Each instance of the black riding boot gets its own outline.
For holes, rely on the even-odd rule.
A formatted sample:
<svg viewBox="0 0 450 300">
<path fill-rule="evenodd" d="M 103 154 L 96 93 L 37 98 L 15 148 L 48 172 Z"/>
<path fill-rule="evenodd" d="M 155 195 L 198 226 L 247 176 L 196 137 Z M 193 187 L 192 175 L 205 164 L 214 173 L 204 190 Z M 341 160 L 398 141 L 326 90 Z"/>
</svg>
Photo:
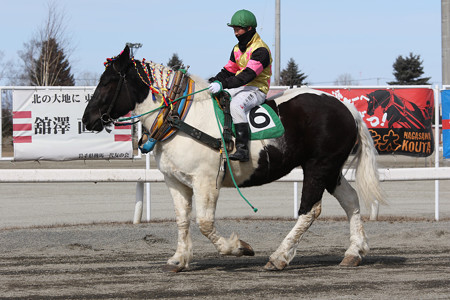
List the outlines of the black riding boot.
<svg viewBox="0 0 450 300">
<path fill-rule="evenodd" d="M 232 160 L 237 160 L 241 162 L 247 162 L 249 159 L 249 153 L 248 144 L 250 132 L 250 129 L 248 123 L 237 123 L 236 125 L 235 123 L 236 139 L 236 152 L 230 155 L 229 154 L 229 159 Z"/>
</svg>

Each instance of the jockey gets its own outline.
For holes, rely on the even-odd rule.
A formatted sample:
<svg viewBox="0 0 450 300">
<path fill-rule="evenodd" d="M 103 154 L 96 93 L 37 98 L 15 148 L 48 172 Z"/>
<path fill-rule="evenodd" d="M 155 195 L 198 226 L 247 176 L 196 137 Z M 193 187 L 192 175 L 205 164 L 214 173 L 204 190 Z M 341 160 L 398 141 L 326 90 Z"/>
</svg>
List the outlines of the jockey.
<svg viewBox="0 0 450 300">
<path fill-rule="evenodd" d="M 228 157 L 231 159 L 245 162 L 249 160 L 249 154 L 248 143 L 250 131 L 246 114 L 254 107 L 263 103 L 265 100 L 270 84 L 272 57 L 268 46 L 265 44 L 256 31 L 257 23 L 256 18 L 253 13 L 247 10 L 239 10 L 232 16 L 231 21 L 227 25 L 233 28 L 235 36 L 238 40 L 238 44 L 232 50 L 229 61 L 224 67 L 216 76 L 209 79 L 210 84 L 209 89 L 212 94 L 220 93 L 224 88 L 229 92 L 232 98 L 230 105 L 230 109 L 236 133 L 236 152 Z"/>
</svg>

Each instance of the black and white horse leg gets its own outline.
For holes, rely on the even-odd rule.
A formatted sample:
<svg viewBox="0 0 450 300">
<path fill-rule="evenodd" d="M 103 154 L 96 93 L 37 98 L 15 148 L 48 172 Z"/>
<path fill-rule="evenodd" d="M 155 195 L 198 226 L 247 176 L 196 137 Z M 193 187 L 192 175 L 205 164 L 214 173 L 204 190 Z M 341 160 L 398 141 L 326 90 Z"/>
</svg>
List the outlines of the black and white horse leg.
<svg viewBox="0 0 450 300">
<path fill-rule="evenodd" d="M 176 179 L 166 176 L 165 181 L 173 199 L 176 216 L 176 220 L 178 229 L 178 238 L 177 249 L 175 253 L 168 261 L 166 266 L 163 267 L 164 271 L 174 272 L 178 272 L 189 267 L 189 264 L 193 257 L 192 242 L 190 232 L 190 222 L 192 207 L 192 189 L 181 183 Z"/>
<path fill-rule="evenodd" d="M 340 183 L 336 188 L 333 195 L 337 199 L 347 215 L 350 227 L 350 247 L 346 250 L 344 260 L 339 264 L 342 266 L 358 266 L 361 261 L 363 256 L 368 253 L 369 249 L 368 242 L 361 219 L 359 202 L 357 193 L 343 176 Z"/>
<path fill-rule="evenodd" d="M 295 225 L 289 233 L 284 239 L 276 251 L 270 256 L 269 261 L 264 268 L 267 270 L 283 270 L 291 261 L 294 257 L 300 240 L 303 235 L 309 228 L 317 217 L 318 218 L 321 212 L 321 199 L 325 188 L 318 181 L 305 178 L 303 186 L 301 202 L 298 219 Z"/>
<path fill-rule="evenodd" d="M 215 214 L 216 206 L 219 194 L 219 189 L 216 188 L 216 181 L 207 182 L 203 177 L 201 182 L 198 181 L 194 183 L 194 195 L 196 206 L 197 223 L 202 234 L 212 242 L 220 254 L 224 255 L 243 256 L 241 255 L 253 256 L 254 252 L 251 246 L 245 242 L 240 240 L 236 233 L 231 234 L 230 238 L 222 237 L 218 232 L 215 226 Z"/>
</svg>

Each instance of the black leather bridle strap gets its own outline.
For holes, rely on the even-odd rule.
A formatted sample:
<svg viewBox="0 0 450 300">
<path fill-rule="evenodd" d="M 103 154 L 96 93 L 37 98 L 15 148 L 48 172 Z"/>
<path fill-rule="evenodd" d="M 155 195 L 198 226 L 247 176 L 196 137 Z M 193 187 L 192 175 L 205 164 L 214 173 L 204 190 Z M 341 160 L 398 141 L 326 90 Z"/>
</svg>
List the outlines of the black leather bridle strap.
<svg viewBox="0 0 450 300">
<path fill-rule="evenodd" d="M 123 84 L 125 81 L 126 74 L 122 75 L 123 74 L 119 73 L 120 77 L 118 84 L 116 88 L 115 93 L 113 99 L 108 108 L 107 112 L 102 115 L 101 120 L 105 123 L 106 123 L 112 120 L 111 119 L 110 114 L 116 102 L 120 92 Z"/>
</svg>

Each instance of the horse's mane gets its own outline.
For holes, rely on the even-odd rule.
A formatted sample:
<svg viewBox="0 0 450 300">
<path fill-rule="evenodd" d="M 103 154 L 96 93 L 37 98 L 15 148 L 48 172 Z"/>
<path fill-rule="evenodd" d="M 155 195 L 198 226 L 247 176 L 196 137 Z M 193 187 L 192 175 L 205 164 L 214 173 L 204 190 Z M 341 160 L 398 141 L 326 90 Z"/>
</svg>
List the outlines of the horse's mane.
<svg viewBox="0 0 450 300">
<path fill-rule="evenodd" d="M 206 88 L 208 85 L 208 81 L 203 78 L 196 75 L 190 74 L 189 75 L 193 81 L 194 80 L 197 86 L 197 90 Z"/>
<path fill-rule="evenodd" d="M 154 81 L 154 85 L 157 85 L 157 87 L 161 87 L 162 84 L 166 85 L 170 87 L 171 83 L 176 71 L 172 68 L 159 63 L 156 63 L 151 61 L 147 63 L 152 71 L 153 70 L 151 75 Z M 208 84 L 207 80 L 199 76 L 188 73 L 189 77 L 195 82 L 197 91 L 206 88 Z"/>
</svg>

